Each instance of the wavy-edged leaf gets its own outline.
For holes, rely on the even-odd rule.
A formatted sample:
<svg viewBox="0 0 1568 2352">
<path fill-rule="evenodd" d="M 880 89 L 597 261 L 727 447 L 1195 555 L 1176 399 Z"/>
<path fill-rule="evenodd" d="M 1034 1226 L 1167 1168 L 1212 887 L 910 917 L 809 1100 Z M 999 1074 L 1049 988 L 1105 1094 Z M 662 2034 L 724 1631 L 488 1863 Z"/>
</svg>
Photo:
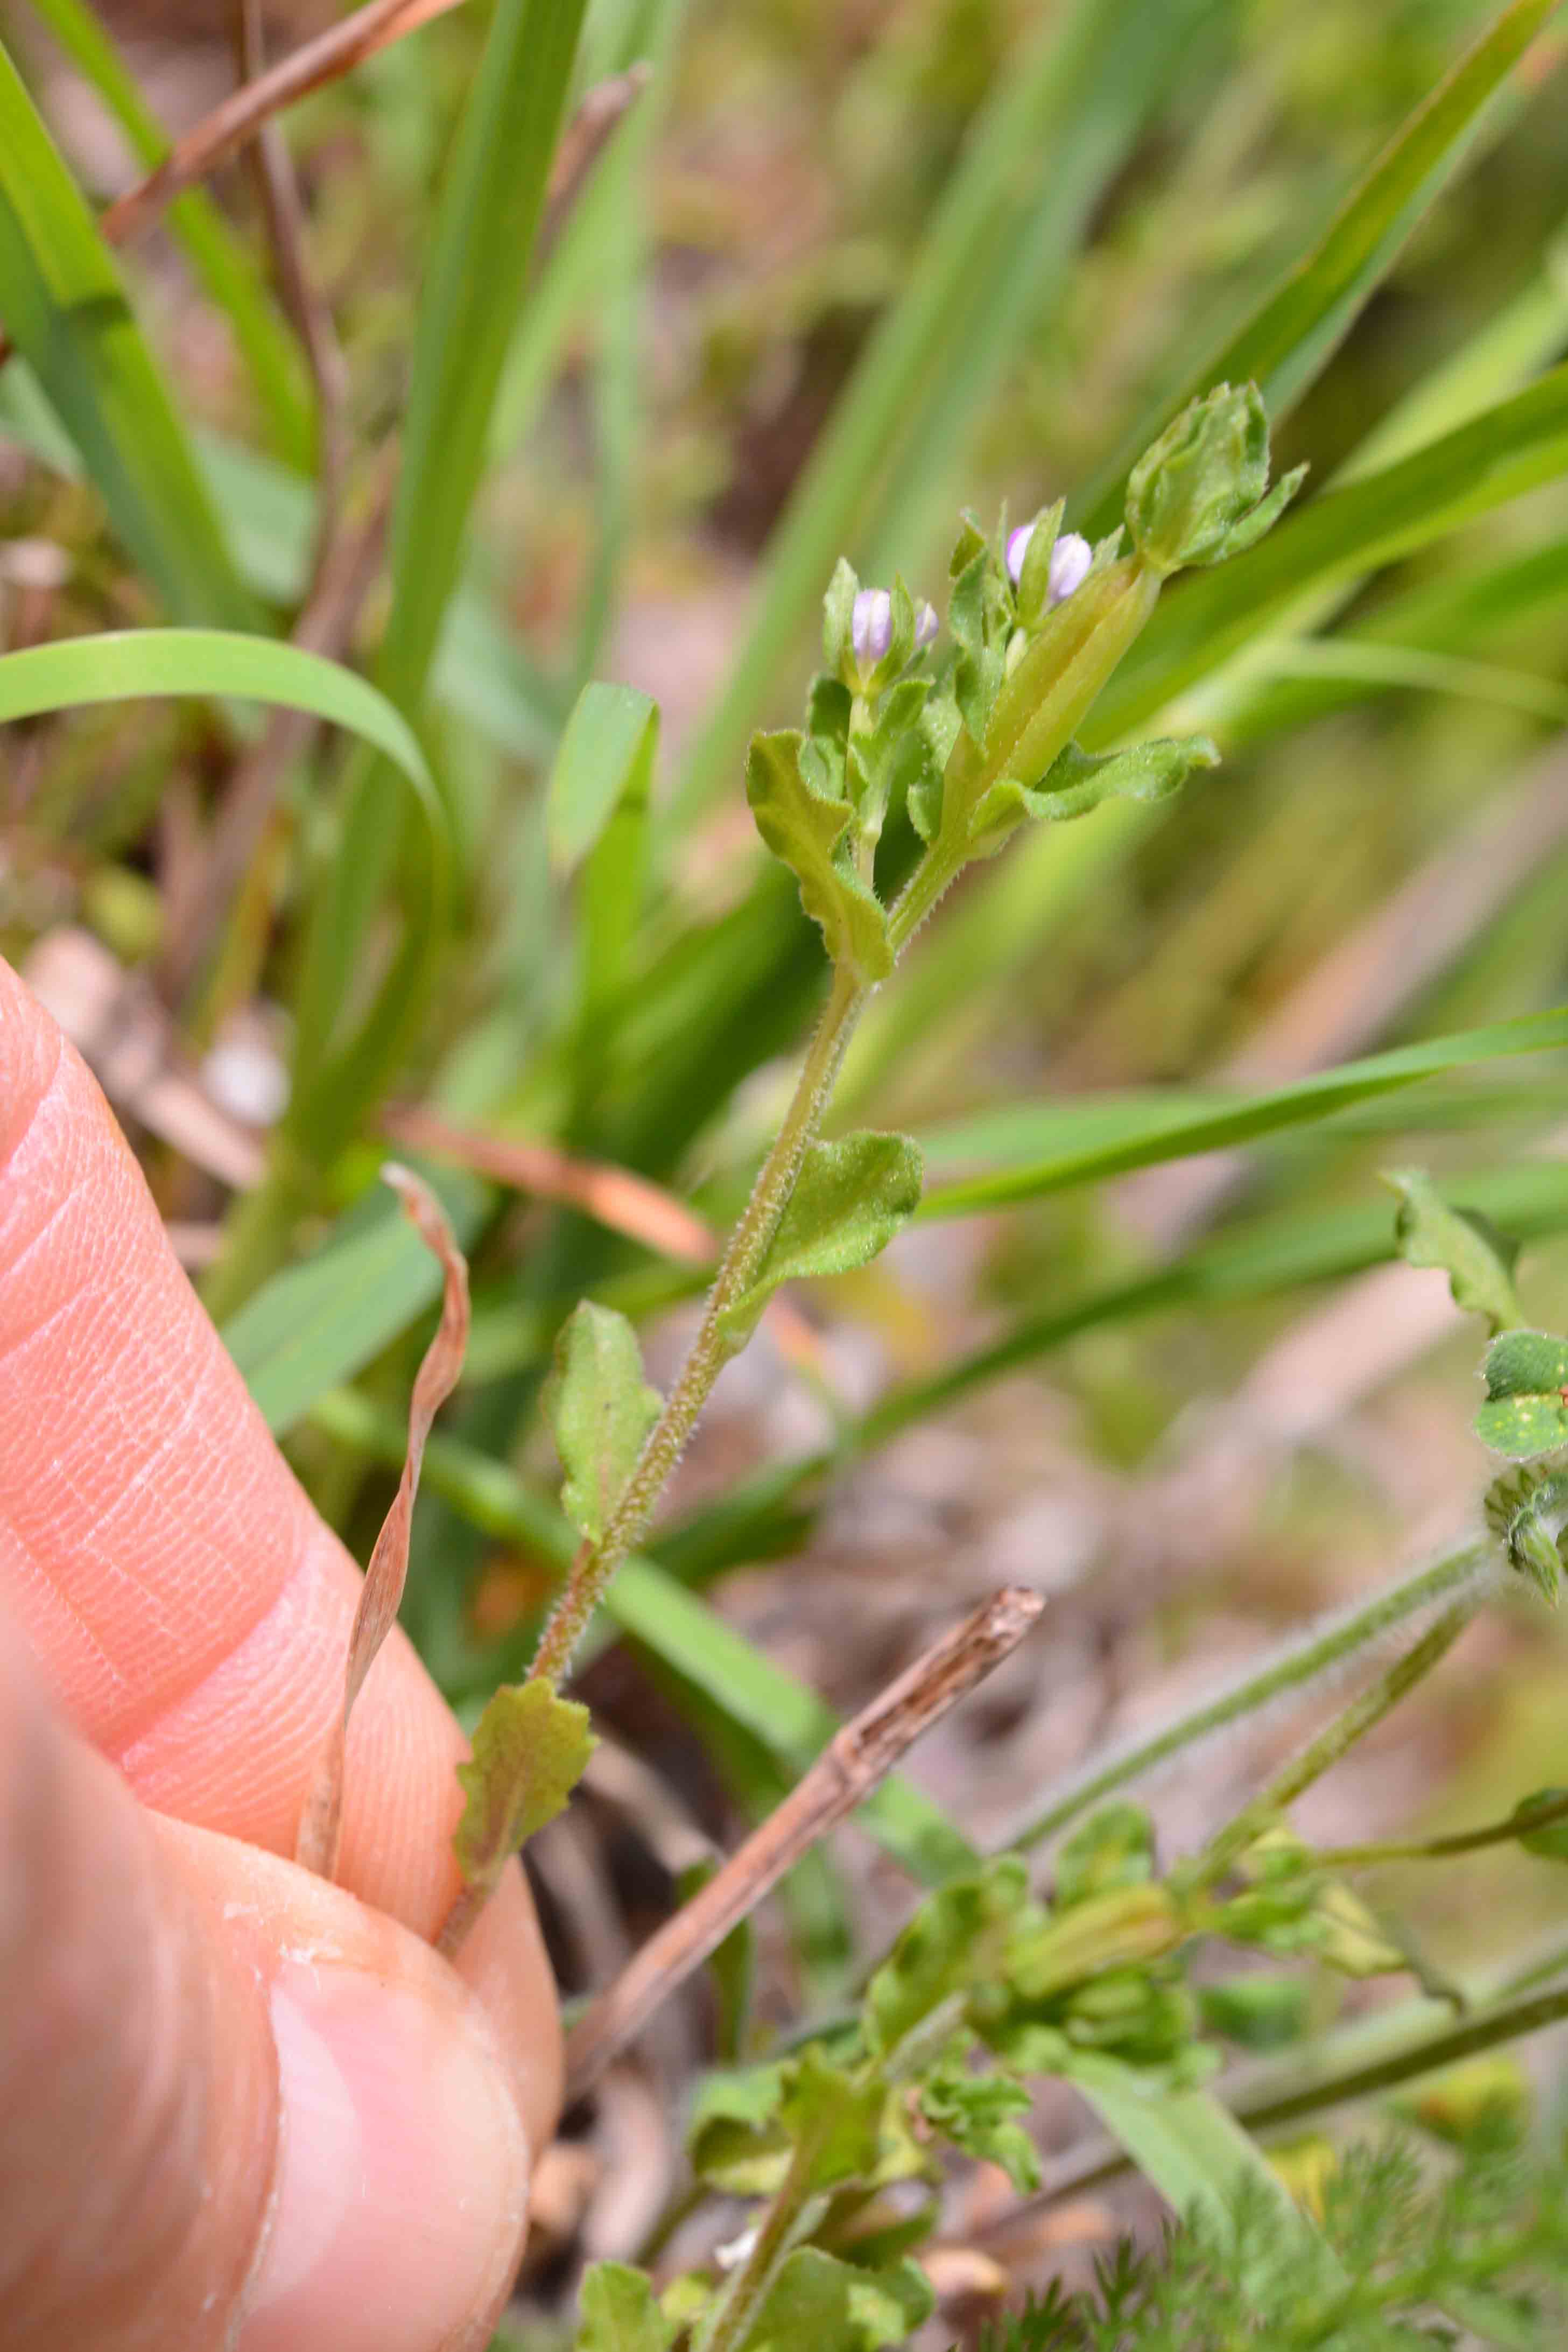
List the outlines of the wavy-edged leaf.
<svg viewBox="0 0 1568 2352">
<path fill-rule="evenodd" d="M 889 2270 L 866 2269 L 841 2261 L 813 2246 L 801 2246 L 788 2256 L 768 2291 L 754 2322 L 743 2339 L 742 2352 L 881 2352 L 881 2347 L 903 2343 L 929 2317 L 936 2299 L 921 2268 L 907 2259 Z"/>
<path fill-rule="evenodd" d="M 643 1379 L 641 1351 L 634 1329 L 623 1316 L 590 1299 L 581 1300 L 561 1329 L 543 1403 L 566 1474 L 561 1503 L 580 1533 L 595 1543 L 601 1538 L 607 1522 L 662 1409 L 662 1397 Z"/>
<path fill-rule="evenodd" d="M 727 1308 L 724 1323 L 732 1335 L 750 1331 L 771 1294 L 788 1281 L 845 1274 L 868 1263 L 883 1249 L 912 1214 L 920 1199 L 924 1170 L 918 1148 L 906 1137 L 861 1133 L 810 1146 L 765 1261 L 747 1288 Z"/>
<path fill-rule="evenodd" d="M 1062 822 L 1092 813 L 1110 798 L 1157 803 L 1175 795 L 1193 772 L 1218 766 L 1219 751 L 1206 737 L 1157 739 L 1107 754 L 1091 756 L 1071 742 L 1058 757 L 1037 786 L 1028 786 L 1009 776 L 989 787 L 970 814 L 968 828 L 974 856 L 988 856 L 1000 849 L 1021 821 Z"/>
<path fill-rule="evenodd" d="M 585 1706 L 561 1698 L 541 1679 L 497 1688 L 486 1706 L 473 1735 L 471 1759 L 456 1768 L 466 1801 L 453 1843 L 465 1887 L 485 1893 L 493 1889 L 511 1857 L 526 1840 L 564 1809 L 595 1745 Z"/>
<path fill-rule="evenodd" d="M 1568 1340 L 1539 1330 L 1510 1329 L 1492 1340 L 1483 1364 L 1487 1398 L 1475 1417 L 1475 1431 L 1490 1450 L 1516 1460 L 1530 1460 L 1568 1445 Z"/>
<path fill-rule="evenodd" d="M 922 1150 L 938 1168 L 994 1156 L 1006 1163 L 989 1171 L 931 1190 L 918 1210 L 920 1221 L 986 1211 L 1092 1180 L 1279 1132 L 1404 1088 L 1432 1076 L 1489 1060 L 1568 1046 L 1568 1006 L 1428 1040 L 1354 1061 L 1259 1095 L 1237 1097 L 1185 1088 L 1016 1107 L 922 1137 Z"/>
<path fill-rule="evenodd" d="M 854 812 L 850 802 L 824 792 L 810 774 L 800 757 L 808 739 L 791 730 L 754 736 L 747 760 L 747 794 L 759 834 L 769 850 L 796 875 L 805 912 L 821 928 L 830 959 L 836 967 L 855 971 L 868 983 L 885 977 L 894 965 L 885 911 L 849 859 L 845 845 Z"/>
<path fill-rule="evenodd" d="M 117 265 L 6 52 L 0 44 L 0 315 L 77 446 L 120 540 L 175 618 L 241 629 L 259 625 L 260 615 L 238 578 L 168 386 L 135 321 Z"/>
<path fill-rule="evenodd" d="M 1386 1172 L 1385 1180 L 1400 1196 L 1396 1216 L 1396 1236 L 1401 1255 L 1412 1266 L 1447 1272 L 1454 1302 L 1461 1310 L 1483 1315 L 1492 1334 L 1524 1322 L 1512 1279 L 1520 1246 L 1478 1213 L 1449 1208 L 1424 1171 L 1409 1169 Z"/>
<path fill-rule="evenodd" d="M 669 2352 L 677 2333 L 674 2322 L 664 2315 L 647 2274 L 621 2262 L 605 2260 L 591 2263 L 584 2273 L 579 2297 L 579 2322 L 574 2352 Z"/>
</svg>

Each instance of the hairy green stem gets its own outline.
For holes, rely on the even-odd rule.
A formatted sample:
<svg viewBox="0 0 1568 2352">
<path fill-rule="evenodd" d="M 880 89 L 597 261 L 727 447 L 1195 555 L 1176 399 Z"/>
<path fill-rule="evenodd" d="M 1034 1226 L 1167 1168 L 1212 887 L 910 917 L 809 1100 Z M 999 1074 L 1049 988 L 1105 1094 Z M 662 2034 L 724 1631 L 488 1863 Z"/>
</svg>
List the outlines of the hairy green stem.
<svg viewBox="0 0 1568 2352">
<path fill-rule="evenodd" d="M 1398 1703 L 1445 1655 L 1476 1614 L 1478 1602 L 1469 1596 L 1451 1604 L 1424 1635 L 1318 1735 L 1216 1836 L 1197 1861 L 1185 1885 L 1194 1892 L 1214 1884 L 1310 1785 L 1321 1777 Z"/>
<path fill-rule="evenodd" d="M 1495 1569 L 1496 1547 L 1478 1541 L 1465 1546 L 1385 1587 L 1371 1599 L 1271 1654 L 1265 1663 L 1147 1738 L 1134 1742 L 1067 1783 L 1040 1811 L 1031 1811 L 999 1842 L 1006 1848 L 1028 1848 L 1053 1836 L 1085 1811 L 1224 1728 L 1333 1673 L 1402 1623 L 1486 1579 Z"/>
<path fill-rule="evenodd" d="M 1417 1841 L 1375 1843 L 1320 1850 L 1314 1858 L 1322 1867 L 1342 1868 L 1364 1867 L 1399 1861 L 1441 1859 L 1481 1850 L 1491 1845 L 1513 1842 L 1524 1835 L 1568 1822 L 1568 1794 L 1559 1794 L 1552 1799 L 1473 1830 Z"/>
<path fill-rule="evenodd" d="M 817 2151 L 809 2135 L 797 2146 L 787 2172 L 758 2226 L 746 2257 L 711 2305 L 694 2335 L 692 2352 L 737 2352 L 750 2331 L 766 2295 L 788 2254 L 817 2226 L 831 2201 L 823 2192 L 810 2193 L 807 2183 Z"/>
<path fill-rule="evenodd" d="M 834 1077 L 869 992 L 855 974 L 836 971 L 831 991 L 802 1068 L 789 1107 L 727 1246 L 693 1348 L 596 1545 L 586 1539 L 577 1553 L 563 1593 L 547 1624 L 530 1675 L 558 1685 L 605 1589 L 623 1559 L 639 1543 L 719 1373 L 738 1345 L 726 1329 L 726 1315 L 759 1275 L 824 1112 Z"/>
</svg>

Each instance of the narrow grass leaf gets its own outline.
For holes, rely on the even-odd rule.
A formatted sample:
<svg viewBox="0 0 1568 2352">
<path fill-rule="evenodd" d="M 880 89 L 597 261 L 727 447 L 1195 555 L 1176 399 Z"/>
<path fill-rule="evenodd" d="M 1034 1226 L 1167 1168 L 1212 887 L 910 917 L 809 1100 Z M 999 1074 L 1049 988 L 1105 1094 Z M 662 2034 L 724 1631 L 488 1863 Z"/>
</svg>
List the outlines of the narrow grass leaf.
<svg viewBox="0 0 1568 2352">
<path fill-rule="evenodd" d="M 1178 2216 L 1199 2210 L 1225 2233 L 1232 2229 L 1239 2185 L 1248 2179 L 1262 2192 L 1284 2235 L 1310 2245 L 1319 2236 L 1255 2142 L 1227 2107 L 1210 2094 L 1200 2090 L 1150 2094 L 1124 2067 L 1098 2054 L 1085 2053 L 1074 2063 L 1073 2082 L 1133 2161 Z M 1338 2264 L 1321 2240 L 1323 2269 L 1331 2279 Z"/>
<path fill-rule="evenodd" d="M 70 435 L 129 554 L 145 573 L 175 619 L 239 628 L 258 625 L 260 616 L 239 580 L 168 386 L 135 322 L 117 265 L 4 47 L 0 45 L 0 318 Z"/>
<path fill-rule="evenodd" d="M 1347 196 L 1321 237 L 1286 270 L 1248 320 L 1182 381 L 1179 391 L 1141 416 L 1083 501 L 1082 529 L 1092 539 L 1119 522 L 1122 485 L 1139 453 L 1190 399 L 1220 381 L 1258 383 L 1271 418 L 1278 421 L 1315 381 L 1438 196 L 1449 185 L 1474 147 L 1487 110 L 1524 52 L 1554 12 L 1558 0 L 1513 0 L 1401 127 Z"/>
<path fill-rule="evenodd" d="M 1328 1117 L 1354 1104 L 1395 1093 L 1425 1078 L 1490 1059 L 1568 1047 L 1568 1006 L 1395 1049 L 1315 1074 L 1308 1079 L 1248 1097 L 1182 1089 L 1017 1108 L 923 1138 L 923 1148 L 939 1166 L 997 1150 L 1011 1164 L 933 1190 L 919 1206 L 922 1221 L 988 1211 L 1135 1168 L 1242 1142 Z"/>
<path fill-rule="evenodd" d="M 527 278 L 586 0 L 498 0 L 441 189 L 416 324 L 402 452 L 389 554 L 392 597 L 376 672 L 379 685 L 407 716 L 418 715 L 457 581 L 471 513 L 486 462 L 490 412 Z M 439 949 L 438 930 L 415 915 L 392 969 L 352 1044 L 333 1054 L 340 1009 L 404 840 L 372 761 L 359 761 L 349 782 L 339 852 L 315 901 L 298 992 L 295 1142 L 310 1158 L 329 1158 L 381 1087 L 423 1008 Z"/>
<path fill-rule="evenodd" d="M 462 1370 L 470 1317 L 467 1266 L 439 1201 L 419 1176 L 396 1162 L 382 1167 L 382 1179 L 396 1193 L 410 1222 L 442 1271 L 442 1317 L 416 1374 L 410 1403 L 406 1455 L 395 1496 L 378 1535 L 366 1570 L 349 1642 L 342 1705 L 316 1769 L 298 1826 L 295 1858 L 300 1864 L 330 1879 L 336 1875 L 341 1821 L 346 1736 L 351 1713 L 373 1662 L 396 1619 L 407 1575 L 412 1522 L 424 1451 L 435 1413 L 455 1386 Z"/>
<path fill-rule="evenodd" d="M 208 295 L 228 320 L 262 404 L 274 446 L 287 462 L 307 470 L 312 463 L 315 437 L 308 378 L 299 346 L 273 299 L 261 270 L 205 191 L 193 187 L 176 199 L 166 215 L 169 229 L 183 245 Z M 119 122 L 137 159 L 150 171 L 164 159 L 171 144 L 113 43 L 85 0 L 31 0 L 31 5 Z"/>
<path fill-rule="evenodd" d="M 423 750 L 402 715 L 373 686 L 339 663 L 285 642 L 243 633 L 198 628 L 162 628 L 107 633 L 56 641 L 0 656 L 0 722 L 96 703 L 167 696 L 240 698 L 310 712 L 374 745 L 394 763 L 423 810 L 435 847 L 444 835 L 445 819 Z"/>
<path fill-rule="evenodd" d="M 1176 696 L 1267 628 L 1279 614 L 1316 585 L 1359 575 L 1450 532 L 1568 470 L 1568 366 L 1561 366 L 1479 417 L 1384 469 L 1322 495 L 1291 513 L 1260 545 L 1214 571 L 1192 574 L 1164 600 L 1143 636 L 1103 694 L 1084 734 L 1108 742 L 1147 721 Z"/>
</svg>

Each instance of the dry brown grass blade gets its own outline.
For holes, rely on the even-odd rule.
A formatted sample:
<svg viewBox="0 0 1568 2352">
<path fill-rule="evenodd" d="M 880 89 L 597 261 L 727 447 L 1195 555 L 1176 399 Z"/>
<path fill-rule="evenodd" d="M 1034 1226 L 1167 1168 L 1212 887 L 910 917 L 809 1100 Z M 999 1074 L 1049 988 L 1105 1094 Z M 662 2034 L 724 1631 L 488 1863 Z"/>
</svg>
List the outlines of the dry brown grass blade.
<svg viewBox="0 0 1568 2352">
<path fill-rule="evenodd" d="M 701 1266 L 717 1264 L 722 1237 L 673 1194 L 649 1180 L 617 1165 L 571 1155 L 552 1145 L 455 1127 L 418 1106 L 400 1106 L 383 1114 L 382 1129 L 394 1142 L 451 1160 L 508 1187 L 577 1209 L 596 1222 L 674 1261 Z M 831 1387 L 820 1341 L 810 1325 L 786 1297 L 775 1297 L 767 1309 L 766 1323 L 782 1355 L 799 1370 Z"/>
<path fill-rule="evenodd" d="M 436 1412 L 455 1385 L 462 1369 L 470 1324 L 467 1266 L 439 1202 L 422 1179 L 397 1163 L 388 1162 L 381 1172 L 443 1268 L 444 1282 L 441 1322 L 419 1368 L 411 1397 L 407 1456 L 396 1496 L 384 1521 L 369 1562 L 349 1644 L 343 1705 L 319 1764 L 299 1826 L 295 1859 L 329 1879 L 335 1874 L 340 1824 L 346 1735 L 350 1716 L 380 1647 L 395 1621 L 406 1577 L 412 1517 L 425 1444 Z"/>
<path fill-rule="evenodd" d="M 718 1241 L 709 1227 L 671 1193 L 648 1180 L 619 1166 L 568 1154 L 549 1144 L 455 1127 L 421 1108 L 394 1107 L 383 1116 L 383 1129 L 395 1142 L 451 1160 L 507 1186 L 578 1209 L 597 1222 L 675 1261 L 703 1265 L 716 1259 Z"/>
<path fill-rule="evenodd" d="M 918 1738 L 1009 1654 L 1040 1615 L 1044 1597 L 1025 1588 L 1006 1587 L 932 1645 L 833 1738 L 795 1789 L 699 1892 L 645 1943 L 615 1983 L 591 2005 L 567 2038 L 567 2103 L 585 2092 L 665 1998 L 689 1976 L 807 1850 L 859 1806 Z"/>
</svg>

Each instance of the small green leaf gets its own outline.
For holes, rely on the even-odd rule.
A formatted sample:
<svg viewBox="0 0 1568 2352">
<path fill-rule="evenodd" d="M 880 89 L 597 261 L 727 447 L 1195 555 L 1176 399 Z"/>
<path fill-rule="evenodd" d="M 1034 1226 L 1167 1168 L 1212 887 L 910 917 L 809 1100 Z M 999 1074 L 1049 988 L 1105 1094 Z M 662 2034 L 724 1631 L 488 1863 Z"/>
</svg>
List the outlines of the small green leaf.
<svg viewBox="0 0 1568 2352">
<path fill-rule="evenodd" d="M 471 1760 L 456 1767 L 467 1800 L 453 1842 L 465 1884 L 486 1892 L 497 1884 L 509 1858 L 528 1837 L 563 1810 L 595 1744 L 585 1706 L 559 1698 L 542 1679 L 498 1687 L 486 1706 L 474 1733 Z"/>
<path fill-rule="evenodd" d="M 587 1298 L 580 1302 L 559 1334 L 542 1402 L 566 1475 L 561 1505 L 583 1535 L 597 1543 L 663 1406 L 658 1392 L 643 1381 L 640 1348 L 633 1328 L 622 1315 Z"/>
<path fill-rule="evenodd" d="M 1154 1874 L 1155 1844 L 1152 1821 L 1142 1806 L 1116 1801 L 1094 1812 L 1061 1848 L 1056 1862 L 1055 1903 L 1064 1908 L 1112 1889 L 1147 1882 Z"/>
<path fill-rule="evenodd" d="M 862 2015 L 867 2045 L 873 2053 L 886 2053 L 951 1996 L 1001 1976 L 1009 1946 L 1022 1927 L 1040 1915 L 1030 1896 L 1027 1867 L 1020 1859 L 1008 1855 L 965 1878 L 955 1880 L 927 1899 L 903 1931 L 868 1984 Z"/>
<path fill-rule="evenodd" d="M 823 657 L 825 668 L 834 680 L 843 680 L 853 660 L 852 629 L 854 600 L 860 585 L 856 573 L 841 555 L 834 567 L 823 602 Z"/>
<path fill-rule="evenodd" d="M 732 2195 L 769 2195 L 782 2178 L 789 2158 L 790 2142 L 779 2116 L 789 2077 L 788 2062 L 779 2061 L 710 2075 L 698 2087 L 687 2129 L 687 2151 L 696 2177 Z"/>
<path fill-rule="evenodd" d="M 1020 2195 L 1039 2188 L 1041 2177 L 1038 2152 L 1018 2118 L 1031 2107 L 1031 2095 L 1027 2087 L 1009 2074 L 995 2071 L 982 2075 L 946 2069 L 926 2080 L 919 2102 L 922 2114 L 964 2152 L 976 2159 L 998 2164 Z"/>
<path fill-rule="evenodd" d="M 1037 627 L 1050 608 L 1050 582 L 1051 560 L 1063 520 L 1065 502 L 1060 499 L 1035 518 L 1018 581 L 1017 604 L 1020 620 L 1027 628 Z"/>
<path fill-rule="evenodd" d="M 834 2063 L 819 2047 L 810 2046 L 789 2067 L 778 2113 L 779 2123 L 798 2149 L 809 2151 L 804 2186 L 810 2194 L 856 2179 L 868 2180 L 877 2170 L 882 2152 L 883 2116 L 888 2103 L 888 2087 L 879 2076 L 861 2077 Z"/>
<path fill-rule="evenodd" d="M 1527 1852 L 1536 1856 L 1560 1862 L 1568 1861 L 1568 1817 L 1536 1830 L 1521 1829 L 1517 1842 Z M 1547 1787 L 1537 1790 L 1521 1800 L 1514 1809 L 1514 1820 L 1524 1820 L 1552 1804 L 1568 1801 L 1568 1790 L 1555 1787 Z"/>
<path fill-rule="evenodd" d="M 1089 755 L 1071 742 L 1060 753 L 1039 785 L 1027 785 L 1007 776 L 987 788 L 969 818 L 970 854 L 977 858 L 994 855 L 1025 818 L 1059 823 L 1088 814 L 1113 797 L 1152 803 L 1171 797 L 1195 770 L 1218 766 L 1220 754 L 1208 738 L 1158 739 L 1106 755 Z"/>
<path fill-rule="evenodd" d="M 1384 1179 L 1400 1197 L 1394 1227 L 1400 1254 L 1413 1267 L 1445 1270 L 1456 1306 L 1486 1317 L 1493 1336 L 1523 1321 L 1511 1277 L 1521 1244 L 1502 1234 L 1479 1212 L 1448 1207 L 1423 1170 L 1390 1171 Z"/>
<path fill-rule="evenodd" d="M 1189 565 L 1210 565 L 1255 543 L 1270 529 L 1305 478 L 1304 466 L 1282 479 L 1266 498 L 1270 459 L 1268 424 L 1261 397 L 1252 383 L 1235 389 L 1222 383 L 1187 405 L 1131 469 L 1127 490 L 1126 520 L 1141 560 L 1162 573 Z"/>
<path fill-rule="evenodd" d="M 645 2273 L 620 2262 L 606 2260 L 591 2264 L 585 2273 L 580 2294 L 580 2322 L 575 2341 L 576 2352 L 667 2352 L 676 2335 L 676 2324 L 662 2309 Z"/>
<path fill-rule="evenodd" d="M 1563 1560 L 1562 1522 L 1568 1510 L 1568 1473 L 1528 1468 L 1496 1480 L 1486 1495 L 1484 1509 L 1488 1526 L 1505 1546 L 1511 1567 L 1531 1578 L 1550 1607 L 1557 1604 Z"/>
<path fill-rule="evenodd" d="M 1270 2050 L 1294 2043 L 1305 2034 L 1309 2021 L 1309 1987 L 1305 1978 L 1259 1974 L 1241 1976 L 1198 1989 L 1200 2011 L 1205 2027 L 1249 2050 Z"/>
<path fill-rule="evenodd" d="M 1542 1331 L 1511 1329 L 1491 1341 L 1483 1366 L 1488 1397 L 1476 1416 L 1475 1432 L 1492 1451 L 1518 1460 L 1531 1459 L 1568 1444 L 1568 1341 Z"/>
<path fill-rule="evenodd" d="M 779 2272 L 744 2342 L 744 2352 L 881 2352 L 882 2347 L 903 2343 L 931 2315 L 936 2298 L 924 2273 L 910 2260 L 882 2271 L 864 2271 L 808 2245 L 790 2253 Z"/>
<path fill-rule="evenodd" d="M 811 1145 L 768 1255 L 750 1286 L 730 1305 L 724 1320 L 732 1337 L 750 1331 L 773 1292 L 788 1281 L 843 1274 L 865 1265 L 883 1250 L 918 1205 L 924 1168 L 918 1148 L 906 1137 L 858 1132 L 834 1141 Z"/>
<path fill-rule="evenodd" d="M 798 876 L 804 911 L 821 928 L 830 957 L 836 967 L 849 967 L 869 983 L 885 977 L 894 963 L 885 912 L 841 848 L 854 814 L 849 801 L 824 796 L 801 764 L 802 737 L 796 730 L 754 736 L 747 756 L 747 794 L 764 843 Z"/>
</svg>

